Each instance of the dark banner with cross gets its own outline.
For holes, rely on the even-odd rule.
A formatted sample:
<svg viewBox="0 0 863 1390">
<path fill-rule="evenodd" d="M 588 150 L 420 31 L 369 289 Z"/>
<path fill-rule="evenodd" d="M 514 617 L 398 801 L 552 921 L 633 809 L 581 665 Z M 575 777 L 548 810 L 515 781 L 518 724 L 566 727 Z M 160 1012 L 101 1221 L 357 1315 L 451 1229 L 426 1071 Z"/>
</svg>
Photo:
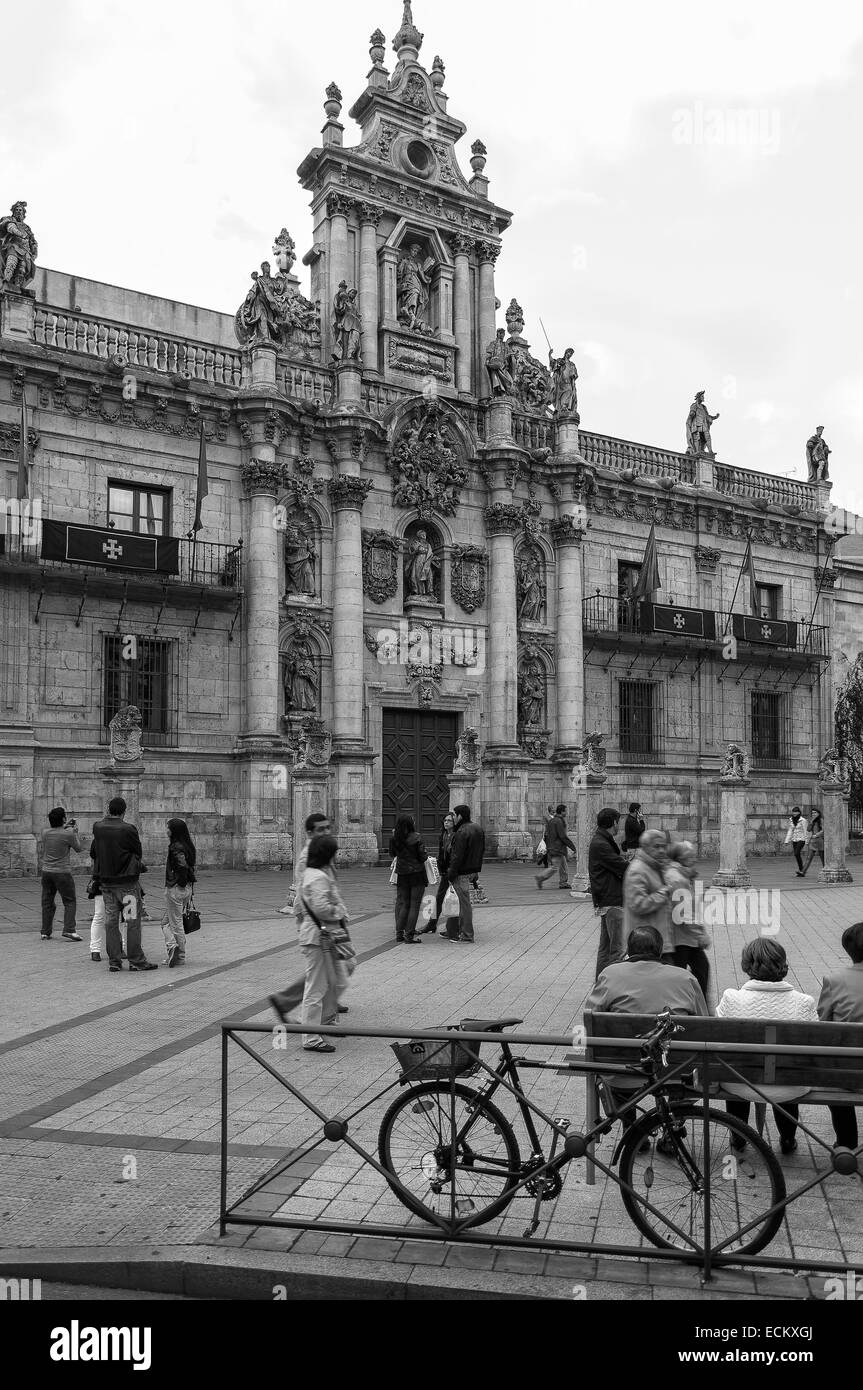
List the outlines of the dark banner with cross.
<svg viewBox="0 0 863 1390">
<path fill-rule="evenodd" d="M 714 640 L 716 636 L 715 623 L 715 615 L 712 611 L 667 605 L 643 604 L 641 626 L 642 632 L 651 632 L 700 637 L 709 640 Z"/>
<path fill-rule="evenodd" d="M 732 614 L 732 632 L 736 638 L 753 643 L 761 643 L 784 647 L 797 648 L 797 621 L 758 618 L 737 614 Z"/>
<path fill-rule="evenodd" d="M 42 540 L 41 555 L 43 559 L 154 573 L 179 574 L 179 539 L 147 536 L 120 531 L 45 520 L 42 524 Z"/>
</svg>

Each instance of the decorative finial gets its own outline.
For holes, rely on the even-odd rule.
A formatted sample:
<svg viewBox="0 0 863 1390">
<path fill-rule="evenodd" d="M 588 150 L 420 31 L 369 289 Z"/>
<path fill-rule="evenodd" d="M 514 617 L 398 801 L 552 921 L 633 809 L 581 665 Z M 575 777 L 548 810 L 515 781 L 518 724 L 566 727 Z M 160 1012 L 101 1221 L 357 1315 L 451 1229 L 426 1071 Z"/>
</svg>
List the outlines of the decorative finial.
<svg viewBox="0 0 863 1390">
<path fill-rule="evenodd" d="M 336 82 L 331 82 L 326 89 L 326 100 L 324 103 L 324 109 L 329 119 L 337 119 L 341 111 L 342 103 L 342 93 Z"/>
<path fill-rule="evenodd" d="M 424 36 L 414 25 L 410 0 L 405 0 L 401 27 L 393 41 L 394 50 L 401 59 L 404 50 L 410 50 L 403 56 L 417 55 L 422 44 Z"/>
<path fill-rule="evenodd" d="M 475 140 L 471 147 L 472 154 L 471 163 L 472 170 L 476 173 L 482 173 L 486 164 L 487 148 L 481 140 Z"/>
<path fill-rule="evenodd" d="M 441 57 L 436 54 L 433 63 L 430 81 L 436 90 L 440 90 L 443 87 L 445 79 L 445 66 Z"/>
<path fill-rule="evenodd" d="M 383 31 L 378 27 L 372 34 L 370 38 L 370 56 L 374 65 L 378 66 L 382 65 L 385 54 L 385 46 L 386 40 Z"/>
</svg>

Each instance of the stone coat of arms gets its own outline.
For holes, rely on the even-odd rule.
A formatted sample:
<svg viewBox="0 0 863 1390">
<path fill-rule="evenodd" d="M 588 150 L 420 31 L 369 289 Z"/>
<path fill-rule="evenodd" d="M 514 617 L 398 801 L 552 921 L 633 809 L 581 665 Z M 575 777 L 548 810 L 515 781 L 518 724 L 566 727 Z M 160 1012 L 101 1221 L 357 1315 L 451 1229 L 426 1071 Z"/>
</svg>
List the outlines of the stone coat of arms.
<svg viewBox="0 0 863 1390">
<path fill-rule="evenodd" d="M 451 556 L 451 594 L 453 599 L 464 612 L 471 613 L 484 604 L 486 595 L 486 572 L 487 554 L 482 548 L 471 546 L 453 546 Z"/>
<path fill-rule="evenodd" d="M 388 532 L 380 530 L 373 532 L 363 531 L 363 590 L 375 603 L 382 604 L 395 597 L 398 587 L 398 564 L 400 552 L 399 540 Z"/>
<path fill-rule="evenodd" d="M 142 761 L 142 717 L 137 707 L 130 705 L 122 707 L 109 723 L 110 747 L 111 758 L 114 764 L 134 763 Z"/>
</svg>

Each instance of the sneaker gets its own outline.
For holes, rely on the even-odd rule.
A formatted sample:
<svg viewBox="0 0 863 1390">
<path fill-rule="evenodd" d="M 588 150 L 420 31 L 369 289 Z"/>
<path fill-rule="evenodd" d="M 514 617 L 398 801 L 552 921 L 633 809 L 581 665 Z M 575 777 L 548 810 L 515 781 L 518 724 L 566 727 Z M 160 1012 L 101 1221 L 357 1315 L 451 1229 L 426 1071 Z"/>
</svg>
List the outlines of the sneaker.
<svg viewBox="0 0 863 1390">
<path fill-rule="evenodd" d="M 796 1139 L 793 1138 L 789 1139 L 780 1139 L 780 1150 L 783 1155 L 792 1153 L 796 1151 L 798 1147 Z"/>
<path fill-rule="evenodd" d="M 70 941 L 80 942 L 83 938 L 75 932 L 71 933 L 62 932 L 62 939 Z"/>
<path fill-rule="evenodd" d="M 338 1007 L 338 1014 L 345 1014 L 349 1012 L 348 1006 L 340 1005 Z"/>
<path fill-rule="evenodd" d="M 568 883 L 564 884 L 559 884 L 559 891 L 570 891 L 572 886 Z"/>
<path fill-rule="evenodd" d="M 130 964 L 129 967 L 130 972 L 140 972 L 155 971 L 160 967 L 155 963 L 149 962 L 145 962 L 138 965 L 134 964 Z"/>
<path fill-rule="evenodd" d="M 167 963 L 168 968 L 173 968 L 178 964 L 179 958 L 179 946 L 173 945 L 168 952 Z"/>
<path fill-rule="evenodd" d="M 303 1046 L 303 1050 L 308 1052 L 327 1053 L 335 1053 L 336 1047 L 322 1040 L 318 1040 L 317 1042 Z"/>
<path fill-rule="evenodd" d="M 49 941 L 52 939 L 50 934 L 45 933 L 41 933 L 41 941 Z"/>
<path fill-rule="evenodd" d="M 101 962 L 102 958 L 100 953 L 98 952 L 91 951 L 91 961 L 97 962 Z"/>
<path fill-rule="evenodd" d="M 109 973 L 122 973 L 122 967 L 120 964 L 116 964 L 112 963 L 109 967 Z"/>
<path fill-rule="evenodd" d="M 469 938 L 463 935 L 459 935 L 456 939 L 459 943 L 464 944 L 475 944 L 475 938 Z"/>
<path fill-rule="evenodd" d="M 294 911 L 293 907 L 285 906 L 277 910 L 280 915 L 294 915 Z"/>
</svg>

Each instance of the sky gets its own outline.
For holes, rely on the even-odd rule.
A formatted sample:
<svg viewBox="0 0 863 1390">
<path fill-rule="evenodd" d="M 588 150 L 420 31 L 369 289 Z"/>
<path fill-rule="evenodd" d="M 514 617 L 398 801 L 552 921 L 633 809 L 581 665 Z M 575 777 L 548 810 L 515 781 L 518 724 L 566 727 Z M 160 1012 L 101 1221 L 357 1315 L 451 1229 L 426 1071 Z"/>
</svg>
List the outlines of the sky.
<svg viewBox="0 0 863 1390">
<path fill-rule="evenodd" d="M 469 128 L 456 153 L 469 176 L 470 143 L 478 137 L 487 144 L 491 199 L 514 213 L 495 275 L 503 308 L 515 296 L 525 310 L 526 336 L 544 360 L 543 318 L 556 352 L 575 347 L 583 428 L 673 449 L 685 449 L 685 419 L 695 390 L 705 389 L 717 456 L 729 464 L 805 479 L 805 442 L 824 423 L 836 503 L 863 514 L 863 295 L 859 137 L 863 128 L 863 7 L 854 0 L 726 0 L 720 5 L 691 0 L 536 0 L 529 4 L 415 0 L 412 17 L 426 37 L 419 60 L 445 59 L 450 112 Z M 295 177 L 300 160 L 320 142 L 325 87 L 334 79 L 344 92 L 345 145 L 358 142 L 348 110 L 366 86 L 369 34 L 380 25 L 388 39 L 387 68 L 396 66 L 390 43 L 401 23 L 402 0 L 329 0 L 326 5 L 292 5 L 280 0 L 31 0 L 4 13 L 4 74 L 0 97 L 0 207 L 25 198 L 42 265 L 233 314 L 280 227 L 288 226 L 301 254 L 312 244 L 309 199 Z"/>
</svg>

